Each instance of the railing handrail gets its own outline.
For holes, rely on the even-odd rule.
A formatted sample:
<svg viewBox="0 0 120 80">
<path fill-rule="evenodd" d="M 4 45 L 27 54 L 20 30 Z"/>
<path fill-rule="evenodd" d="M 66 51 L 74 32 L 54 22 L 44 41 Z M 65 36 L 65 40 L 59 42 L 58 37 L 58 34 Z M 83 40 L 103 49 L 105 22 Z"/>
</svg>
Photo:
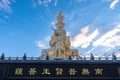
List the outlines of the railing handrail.
<svg viewBox="0 0 120 80">
<path fill-rule="evenodd" d="M 120 57 L 118 57 L 113 54 L 111 55 L 113 56 L 94 56 L 92 53 L 91 55 L 85 56 L 81 56 L 77 58 L 72 58 L 72 56 L 68 56 L 68 59 L 67 60 L 120 60 Z M 47 54 L 44 58 L 38 57 L 27 57 L 25 53 L 23 57 L 17 57 L 19 56 L 15 57 L 10 57 L 12 56 L 8 57 L 4 57 L 6 56 L 3 54 L 0 56 L 0 60 L 54 60 L 54 58 L 49 58 L 49 57 Z M 66 60 L 66 59 L 63 58 L 62 60 Z M 60 60 L 61 60 L 61 59 L 60 58 Z"/>
</svg>

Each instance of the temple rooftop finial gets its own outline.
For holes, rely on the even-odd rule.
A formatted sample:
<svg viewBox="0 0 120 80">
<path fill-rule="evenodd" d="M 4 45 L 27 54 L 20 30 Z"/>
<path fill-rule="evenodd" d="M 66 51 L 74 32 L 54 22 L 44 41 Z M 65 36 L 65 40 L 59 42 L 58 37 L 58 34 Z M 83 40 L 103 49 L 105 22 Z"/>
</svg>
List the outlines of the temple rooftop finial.
<svg viewBox="0 0 120 80">
<path fill-rule="evenodd" d="M 64 15 L 62 14 L 62 10 L 60 10 L 59 13 L 60 16 Z"/>
<path fill-rule="evenodd" d="M 63 19 L 64 21 L 64 17 L 61 10 L 60 10 L 58 14 L 57 19 L 56 27 L 59 28 L 63 28 L 65 24 L 64 25 Z"/>
</svg>

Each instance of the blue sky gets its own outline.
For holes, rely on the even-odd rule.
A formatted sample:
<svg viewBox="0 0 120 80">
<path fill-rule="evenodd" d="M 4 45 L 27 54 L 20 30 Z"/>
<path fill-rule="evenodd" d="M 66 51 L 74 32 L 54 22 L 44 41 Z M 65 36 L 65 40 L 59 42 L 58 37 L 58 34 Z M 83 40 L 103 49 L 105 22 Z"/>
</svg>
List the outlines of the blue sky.
<svg viewBox="0 0 120 80">
<path fill-rule="evenodd" d="M 71 41 L 72 43 L 71 48 L 76 48 L 78 49 L 80 54 L 84 55 L 88 55 L 92 53 L 95 55 L 109 55 L 116 51 L 120 51 L 120 0 L 0 0 L 0 54 L 5 53 L 6 56 L 23 56 L 24 53 L 27 53 L 28 56 L 40 56 L 42 48 L 43 49 L 49 48 L 49 43 L 50 37 L 53 33 L 51 27 L 55 28 L 56 18 L 58 13 L 61 9 L 64 15 L 65 29 L 67 31 L 67 35 L 71 35 Z M 115 54 L 120 56 L 120 53 Z"/>
</svg>

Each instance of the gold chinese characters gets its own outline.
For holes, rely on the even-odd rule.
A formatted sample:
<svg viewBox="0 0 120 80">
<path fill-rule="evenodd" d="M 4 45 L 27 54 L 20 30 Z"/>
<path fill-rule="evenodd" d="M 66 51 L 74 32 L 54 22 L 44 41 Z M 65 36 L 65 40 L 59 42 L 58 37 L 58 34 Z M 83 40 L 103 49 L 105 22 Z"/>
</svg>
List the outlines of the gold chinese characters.
<svg viewBox="0 0 120 80">
<path fill-rule="evenodd" d="M 44 75 L 49 75 L 47 76 L 52 75 L 53 75 L 54 72 L 56 76 L 59 76 L 64 75 L 64 72 L 71 76 L 75 76 L 76 74 L 83 75 L 84 77 L 84 75 L 88 76 L 93 73 L 89 72 L 91 71 L 94 72 L 94 75 L 99 75 L 99 76 L 103 75 L 103 69 L 101 68 L 97 68 L 90 70 L 87 68 L 83 68 L 79 70 L 74 68 L 70 68 L 66 71 L 67 70 L 60 67 L 56 67 L 56 68 L 51 70 L 50 68 L 43 68 L 41 72 L 37 71 L 40 69 L 33 68 L 29 68 L 27 72 L 27 74 L 30 74 L 28 75 L 33 76 L 39 73 L 39 74 Z M 26 72 L 24 68 L 20 67 L 16 68 L 15 69 L 15 75 L 20 76 L 24 74 L 23 72 Z"/>
</svg>

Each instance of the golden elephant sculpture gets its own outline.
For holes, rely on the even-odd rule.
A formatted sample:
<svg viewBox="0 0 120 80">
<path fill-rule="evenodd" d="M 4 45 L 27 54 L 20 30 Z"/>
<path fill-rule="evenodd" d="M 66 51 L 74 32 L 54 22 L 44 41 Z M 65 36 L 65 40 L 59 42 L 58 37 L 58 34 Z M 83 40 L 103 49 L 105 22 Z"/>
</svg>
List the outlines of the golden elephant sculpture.
<svg viewBox="0 0 120 80">
<path fill-rule="evenodd" d="M 41 53 L 42 52 L 41 56 L 42 60 L 47 54 L 50 58 L 53 58 L 55 56 L 56 50 L 53 48 L 49 48 L 51 49 L 42 49 Z"/>
</svg>

